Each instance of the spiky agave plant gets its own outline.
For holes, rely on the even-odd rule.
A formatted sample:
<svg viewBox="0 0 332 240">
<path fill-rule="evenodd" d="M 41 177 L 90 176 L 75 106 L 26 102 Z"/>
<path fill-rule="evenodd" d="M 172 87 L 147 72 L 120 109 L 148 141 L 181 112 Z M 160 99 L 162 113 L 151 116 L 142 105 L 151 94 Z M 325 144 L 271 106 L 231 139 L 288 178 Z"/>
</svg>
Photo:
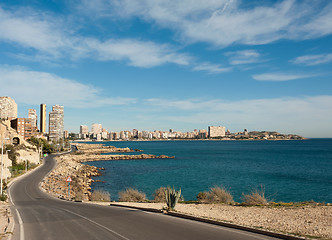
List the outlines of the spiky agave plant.
<svg viewBox="0 0 332 240">
<path fill-rule="evenodd" d="M 181 189 L 178 190 L 180 191 L 176 191 L 173 186 L 173 188 L 169 187 L 168 186 L 165 190 L 165 194 L 166 202 L 168 209 L 169 210 L 174 210 L 177 203 L 180 198 L 181 194 Z"/>
</svg>

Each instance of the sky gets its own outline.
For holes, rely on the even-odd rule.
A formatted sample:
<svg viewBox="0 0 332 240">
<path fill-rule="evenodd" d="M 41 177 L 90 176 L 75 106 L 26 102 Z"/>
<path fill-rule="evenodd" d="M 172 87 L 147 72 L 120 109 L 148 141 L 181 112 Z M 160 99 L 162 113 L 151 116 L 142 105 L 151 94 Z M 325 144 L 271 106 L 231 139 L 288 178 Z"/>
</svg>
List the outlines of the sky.
<svg viewBox="0 0 332 240">
<path fill-rule="evenodd" d="M 264 0 L 245 1 L 237 0 L 51 0 L 5 0 L 0 2 L 0 96 L 9 96 L 17 102 L 19 117 L 27 117 L 29 108 L 39 109 L 41 103 L 47 104 L 47 110 L 51 112 L 51 106 L 57 104 L 63 105 L 65 110 L 65 129 L 71 132 L 79 132 L 79 126 L 100 123 L 109 131 L 131 130 L 135 128 L 141 130 L 159 130 L 192 131 L 196 129 L 205 129 L 209 126 L 224 126 L 232 132 L 262 130 L 297 134 L 307 137 L 332 137 L 332 0 L 282 0 L 278 1 Z"/>
</svg>

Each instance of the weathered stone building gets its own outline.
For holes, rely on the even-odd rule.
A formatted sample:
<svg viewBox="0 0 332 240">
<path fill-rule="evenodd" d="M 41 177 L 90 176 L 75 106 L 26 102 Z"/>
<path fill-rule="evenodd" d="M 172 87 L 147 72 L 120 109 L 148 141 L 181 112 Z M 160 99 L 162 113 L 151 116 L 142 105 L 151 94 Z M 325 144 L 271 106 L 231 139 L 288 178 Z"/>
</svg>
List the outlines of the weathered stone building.
<svg viewBox="0 0 332 240">
<path fill-rule="evenodd" d="M 17 118 L 17 105 L 13 99 L 7 96 L 2 96 L 4 97 L 0 97 L 0 119 L 13 119 Z"/>
</svg>

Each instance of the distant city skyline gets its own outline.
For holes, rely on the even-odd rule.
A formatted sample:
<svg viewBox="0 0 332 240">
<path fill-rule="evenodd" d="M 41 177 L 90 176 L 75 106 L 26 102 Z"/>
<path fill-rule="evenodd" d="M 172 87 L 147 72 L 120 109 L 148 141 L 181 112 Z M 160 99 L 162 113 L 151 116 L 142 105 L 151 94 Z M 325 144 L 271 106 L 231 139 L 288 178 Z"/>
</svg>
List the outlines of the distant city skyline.
<svg viewBox="0 0 332 240">
<path fill-rule="evenodd" d="M 297 134 L 306 137 L 332 137 L 332 71 L 332 1 L 270 0 L 247 1 L 241 0 L 196 1 L 192 0 L 179 1 L 173 0 L 160 1 L 142 0 L 139 5 L 134 1 L 99 0 L 95 3 L 87 0 L 67 1 L 28 1 L 18 0 L 0 2 L 0 48 L 2 52 L 0 59 L 0 96 L 9 96 L 15 100 L 18 106 L 18 117 L 28 117 L 28 109 L 38 109 L 41 103 L 46 104 L 48 113 L 52 106 L 58 104 L 64 106 L 66 110 L 64 125 L 69 132 L 79 132 L 79 126 L 101 123 L 105 129 L 113 131 L 140 129 L 151 131 L 158 129 L 166 131 L 171 128 L 181 131 L 191 131 L 195 129 L 205 129 L 209 126 L 225 126 L 233 132 L 248 130 L 261 130 Z"/>
</svg>

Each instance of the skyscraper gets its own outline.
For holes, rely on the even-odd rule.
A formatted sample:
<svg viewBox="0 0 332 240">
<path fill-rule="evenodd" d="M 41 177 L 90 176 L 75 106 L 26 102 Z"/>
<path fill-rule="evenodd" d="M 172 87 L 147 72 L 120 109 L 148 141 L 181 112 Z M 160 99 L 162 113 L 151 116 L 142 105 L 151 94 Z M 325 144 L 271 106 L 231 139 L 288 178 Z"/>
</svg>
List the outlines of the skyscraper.
<svg viewBox="0 0 332 240">
<path fill-rule="evenodd" d="M 56 141 L 62 139 L 64 136 L 64 107 L 59 105 L 54 105 L 52 108 L 52 112 L 49 113 L 49 140 L 52 141 Z"/>
<path fill-rule="evenodd" d="M 17 118 L 17 105 L 13 99 L 7 96 L 3 96 L 5 97 L 0 97 L 0 119 L 13 119 Z"/>
<path fill-rule="evenodd" d="M 102 131 L 102 124 L 98 124 L 94 123 L 93 125 L 92 123 L 91 129 L 91 133 L 95 135 L 100 134 Z"/>
<path fill-rule="evenodd" d="M 46 104 L 41 104 L 40 107 L 40 131 L 41 133 L 45 133 L 46 131 Z"/>
<path fill-rule="evenodd" d="M 32 129 L 33 127 L 36 131 L 37 127 L 37 113 L 35 109 L 29 109 L 28 112 L 28 118 L 31 119 L 31 123 Z"/>
<path fill-rule="evenodd" d="M 88 126 L 84 125 L 81 125 L 80 128 L 80 133 L 82 138 L 86 138 L 89 134 L 89 131 Z"/>
</svg>

